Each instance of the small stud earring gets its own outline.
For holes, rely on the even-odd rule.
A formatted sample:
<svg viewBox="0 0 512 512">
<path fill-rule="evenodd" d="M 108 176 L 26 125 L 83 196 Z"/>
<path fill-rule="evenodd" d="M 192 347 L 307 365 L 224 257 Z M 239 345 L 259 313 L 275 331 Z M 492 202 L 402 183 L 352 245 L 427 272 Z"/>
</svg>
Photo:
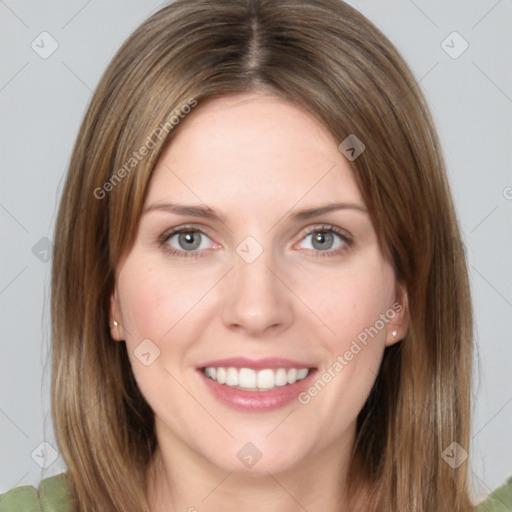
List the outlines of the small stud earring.
<svg viewBox="0 0 512 512">
<path fill-rule="evenodd" d="M 117 321 L 115 319 L 113 322 L 114 327 L 117 327 L 119 325 Z"/>
<path fill-rule="evenodd" d="M 397 334 L 397 332 L 395 329 L 392 333 L 392 334 L 394 338 Z"/>
</svg>

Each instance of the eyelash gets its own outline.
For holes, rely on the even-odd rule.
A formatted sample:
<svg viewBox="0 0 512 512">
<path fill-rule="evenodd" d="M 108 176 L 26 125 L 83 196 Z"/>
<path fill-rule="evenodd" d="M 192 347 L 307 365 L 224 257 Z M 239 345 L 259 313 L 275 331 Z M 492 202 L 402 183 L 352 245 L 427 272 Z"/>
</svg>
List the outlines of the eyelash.
<svg viewBox="0 0 512 512">
<path fill-rule="evenodd" d="M 167 243 L 173 235 L 185 233 L 194 233 L 198 232 L 208 237 L 208 233 L 199 226 L 189 225 L 185 225 L 167 231 L 158 237 L 157 242 L 159 246 L 170 256 L 187 257 L 195 258 L 200 257 L 201 251 L 179 251 L 170 247 Z M 312 228 L 305 233 L 302 238 L 303 239 L 310 235 L 320 232 L 327 233 L 334 233 L 344 242 L 344 246 L 334 250 L 322 251 L 311 249 L 306 249 L 314 252 L 317 257 L 331 257 L 336 256 L 350 249 L 353 243 L 352 239 L 344 232 L 340 229 L 334 226 L 328 225 L 320 225 Z"/>
</svg>

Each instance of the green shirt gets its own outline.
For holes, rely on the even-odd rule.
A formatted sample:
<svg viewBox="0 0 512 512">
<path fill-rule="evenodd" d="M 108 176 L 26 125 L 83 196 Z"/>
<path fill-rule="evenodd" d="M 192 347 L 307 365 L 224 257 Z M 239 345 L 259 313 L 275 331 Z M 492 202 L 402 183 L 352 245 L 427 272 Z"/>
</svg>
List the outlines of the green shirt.
<svg viewBox="0 0 512 512">
<path fill-rule="evenodd" d="M 58 475 L 42 480 L 37 490 L 31 485 L 17 487 L 0 496 L 0 512 L 70 512 L 70 508 L 67 500 L 67 485 L 65 472 Z M 512 477 L 510 477 L 505 484 L 489 495 L 487 499 L 476 508 L 476 512 L 512 512 Z"/>
<path fill-rule="evenodd" d="M 0 512 L 70 512 L 71 508 L 69 505 L 67 497 L 67 482 L 65 472 L 42 480 L 37 490 L 31 485 L 17 487 L 0 496 Z"/>
</svg>

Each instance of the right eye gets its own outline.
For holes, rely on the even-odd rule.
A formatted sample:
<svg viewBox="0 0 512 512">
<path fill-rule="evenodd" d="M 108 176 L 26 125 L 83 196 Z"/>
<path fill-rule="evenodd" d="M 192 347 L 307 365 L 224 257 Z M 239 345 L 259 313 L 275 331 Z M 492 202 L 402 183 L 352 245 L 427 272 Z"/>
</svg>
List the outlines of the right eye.
<svg viewBox="0 0 512 512">
<path fill-rule="evenodd" d="M 205 231 L 197 226 L 186 226 L 171 229 L 160 236 L 158 240 L 159 244 L 171 255 L 181 257 L 198 257 L 201 251 L 213 247 L 208 247 L 207 239 L 211 241 Z"/>
</svg>

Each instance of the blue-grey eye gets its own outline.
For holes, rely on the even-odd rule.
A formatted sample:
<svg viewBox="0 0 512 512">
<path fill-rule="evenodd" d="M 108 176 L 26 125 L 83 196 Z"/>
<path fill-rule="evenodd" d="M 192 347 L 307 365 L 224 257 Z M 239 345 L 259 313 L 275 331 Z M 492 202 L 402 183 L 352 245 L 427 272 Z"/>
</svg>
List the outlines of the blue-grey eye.
<svg viewBox="0 0 512 512">
<path fill-rule="evenodd" d="M 325 231 L 319 231 L 313 234 L 316 236 L 313 236 L 312 241 L 314 247 L 319 250 L 330 249 L 334 241 L 334 237 L 333 234 Z"/>
<path fill-rule="evenodd" d="M 196 230 L 182 230 L 176 232 L 168 237 L 167 243 L 175 249 L 189 252 L 201 249 L 209 248 L 208 242 L 209 238 L 203 232 Z"/>
<path fill-rule="evenodd" d="M 190 250 L 196 249 L 200 246 L 202 234 L 198 232 L 187 232 L 185 233 L 181 233 L 178 238 L 178 242 L 183 249 L 192 249 Z"/>
<path fill-rule="evenodd" d="M 323 252 L 336 249 L 344 244 L 348 243 L 347 242 L 342 235 L 336 233 L 330 229 L 316 229 L 311 231 L 304 237 L 304 241 L 311 239 L 310 247 L 305 247 L 303 248 L 312 249 L 318 251 Z M 338 243 L 336 243 L 336 239 L 339 239 Z"/>
</svg>

